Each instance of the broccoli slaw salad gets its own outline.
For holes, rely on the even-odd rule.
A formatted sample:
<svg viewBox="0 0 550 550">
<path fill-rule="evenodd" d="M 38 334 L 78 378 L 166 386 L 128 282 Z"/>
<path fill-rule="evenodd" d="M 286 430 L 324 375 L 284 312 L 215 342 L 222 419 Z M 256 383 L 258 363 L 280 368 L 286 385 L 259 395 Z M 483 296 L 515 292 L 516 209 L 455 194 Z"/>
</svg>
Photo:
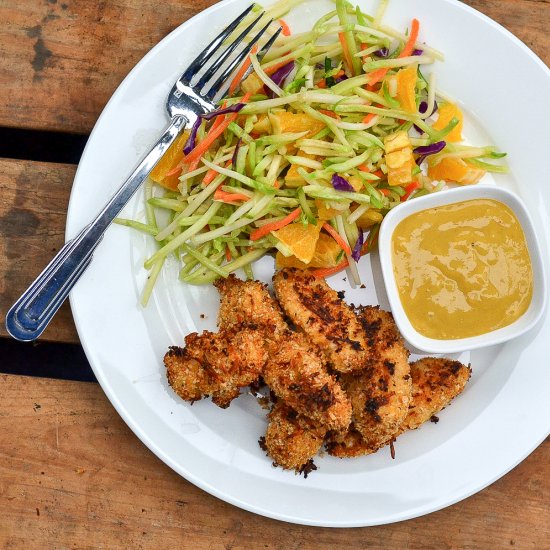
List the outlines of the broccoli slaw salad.
<svg viewBox="0 0 550 550">
<path fill-rule="evenodd" d="M 283 0 L 265 10 L 265 23 L 272 19 L 271 34 L 278 37 L 263 57 L 254 51 L 234 75 L 227 93 L 215 112 L 199 117 L 189 132 L 182 133 L 155 167 L 145 185 L 145 219 L 141 221 L 120 218 L 115 221 L 153 236 L 158 248 L 144 263 L 149 275 L 140 301 L 146 305 L 165 260 L 173 254 L 181 264 L 179 278 L 186 284 L 203 285 L 242 269 L 247 278 L 254 279 L 253 263 L 267 254 L 274 255 L 276 266 L 309 269 L 317 277 L 327 277 L 347 268 L 350 284 L 361 285 L 357 263 L 376 246 L 378 229 L 386 213 L 402 202 L 444 189 L 447 184 L 474 185 L 488 172 L 504 173 L 508 169 L 498 160 L 505 156 L 493 147 L 464 145 L 462 134 L 464 116 L 457 104 L 438 91 L 434 63 L 443 60 L 443 54 L 423 42 L 421 22 L 414 18 L 407 29 L 397 30 L 383 24 L 388 0 L 382 0 L 374 13 L 368 14 L 344 0 L 336 0 L 334 9 L 319 18 L 310 31 L 294 33 L 283 17 L 302 0 Z M 234 33 L 239 33 L 262 8 L 257 5 Z"/>
</svg>

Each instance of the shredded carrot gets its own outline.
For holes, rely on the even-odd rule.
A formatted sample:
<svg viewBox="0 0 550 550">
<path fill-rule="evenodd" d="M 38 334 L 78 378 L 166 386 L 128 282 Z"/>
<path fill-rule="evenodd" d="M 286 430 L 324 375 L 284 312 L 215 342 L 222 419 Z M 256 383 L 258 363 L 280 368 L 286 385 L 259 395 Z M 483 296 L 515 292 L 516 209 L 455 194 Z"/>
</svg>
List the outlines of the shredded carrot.
<svg viewBox="0 0 550 550">
<path fill-rule="evenodd" d="M 348 258 L 344 258 L 339 264 L 334 267 L 330 268 L 323 268 L 311 270 L 312 275 L 317 278 L 324 278 L 337 273 L 342 270 L 349 266 Z"/>
<path fill-rule="evenodd" d="M 167 173 L 165 177 L 171 176 L 174 175 L 181 173 L 186 163 L 186 157 L 184 156 L 177 166 L 169 172 Z M 199 161 L 201 159 L 196 159 L 198 160 L 191 162 L 187 168 L 186 172 L 190 172 L 194 170 L 198 167 Z"/>
<path fill-rule="evenodd" d="M 410 56 L 414 52 L 414 47 L 418 39 L 420 25 L 418 19 L 414 18 L 411 24 L 411 31 L 408 40 L 399 56 L 401 58 Z"/>
<path fill-rule="evenodd" d="M 222 122 L 214 128 L 213 126 L 208 132 L 202 142 L 200 142 L 184 159 L 185 163 L 190 163 L 201 158 L 214 142 L 225 130 L 229 125 L 232 122 L 238 117 L 239 113 L 233 113 L 224 118 Z M 245 104 L 249 101 L 251 94 L 247 92 L 240 102 Z M 216 117 L 219 119 L 222 117 Z"/>
<path fill-rule="evenodd" d="M 213 169 L 209 169 L 203 179 L 203 184 L 206 185 L 210 184 L 215 178 L 218 173 L 214 170 Z"/>
<path fill-rule="evenodd" d="M 372 172 L 369 169 L 368 165 L 364 164 L 358 165 L 358 169 L 363 172 L 371 173 L 379 178 L 384 178 L 385 174 L 379 169 L 376 170 Z"/>
<path fill-rule="evenodd" d="M 251 63 L 250 56 L 247 56 L 235 76 L 231 82 L 228 92 L 229 95 L 232 95 L 239 86 L 242 80 L 244 75 L 250 66 Z M 259 50 L 256 44 L 252 49 L 250 53 L 254 54 Z"/>
<path fill-rule="evenodd" d="M 211 126 L 210 131 L 214 130 L 223 123 L 224 119 L 224 117 L 223 116 L 219 116 L 214 119 L 214 121 Z M 227 106 L 227 102 L 225 99 L 221 105 L 220 109 L 225 109 Z"/>
<path fill-rule="evenodd" d="M 329 224 L 325 222 L 322 227 L 330 234 L 346 254 L 351 255 L 351 250 L 350 246 L 346 243 L 337 231 Z"/>
<path fill-rule="evenodd" d="M 367 87 L 370 91 L 374 90 L 376 84 L 381 81 L 388 71 L 388 69 L 386 68 L 381 68 L 371 73 L 370 74 L 370 78 Z"/>
<path fill-rule="evenodd" d="M 253 231 L 250 235 L 250 240 L 254 241 L 259 239 L 270 233 L 270 232 L 278 230 L 293 222 L 299 216 L 301 212 L 301 208 L 299 207 L 292 212 L 284 218 L 275 222 L 261 226 L 261 227 Z"/>
<path fill-rule="evenodd" d="M 263 68 L 264 72 L 268 75 L 272 75 L 274 73 L 279 69 L 283 67 L 292 61 L 293 60 L 286 60 L 288 61 L 283 61 L 271 66 Z"/>
<path fill-rule="evenodd" d="M 223 202 L 230 203 L 236 201 L 248 201 L 250 197 L 241 193 L 232 193 L 226 192 L 218 188 L 214 194 L 214 200 L 218 200 Z"/>
<path fill-rule="evenodd" d="M 401 202 L 405 201 L 409 198 L 413 191 L 414 191 L 420 187 L 420 183 L 418 181 L 414 181 L 405 187 L 406 194 L 401 197 Z"/>
<path fill-rule="evenodd" d="M 362 123 L 367 124 L 371 122 L 377 115 L 373 113 L 369 113 L 363 118 Z"/>
<path fill-rule="evenodd" d="M 183 163 L 181 160 L 176 166 L 164 175 L 165 178 L 168 177 L 176 175 L 178 175 L 181 173 L 183 165 Z"/>
<path fill-rule="evenodd" d="M 227 262 L 230 262 L 232 258 L 231 253 L 228 246 L 226 244 L 225 253 L 225 257 Z"/>
<path fill-rule="evenodd" d="M 282 28 L 282 34 L 285 36 L 289 36 L 292 34 L 289 25 L 282 19 L 277 20 Z"/>
<path fill-rule="evenodd" d="M 318 112 L 335 119 L 339 119 L 341 118 L 338 114 L 333 111 L 322 109 L 318 109 Z"/>
<path fill-rule="evenodd" d="M 401 58 L 410 56 L 414 50 L 414 47 L 418 39 L 420 25 L 418 20 L 414 18 L 411 24 L 411 31 L 407 41 L 403 49 L 397 58 Z M 389 69 L 385 68 L 381 68 L 371 73 L 371 75 L 368 84 L 368 88 L 371 88 L 381 80 L 384 78 Z"/>
<path fill-rule="evenodd" d="M 353 66 L 350 54 L 347 43 L 345 39 L 345 36 L 343 32 L 339 32 L 341 33 L 338 33 L 339 39 L 342 46 L 344 58 L 347 65 L 352 74 L 353 74 Z"/>
</svg>

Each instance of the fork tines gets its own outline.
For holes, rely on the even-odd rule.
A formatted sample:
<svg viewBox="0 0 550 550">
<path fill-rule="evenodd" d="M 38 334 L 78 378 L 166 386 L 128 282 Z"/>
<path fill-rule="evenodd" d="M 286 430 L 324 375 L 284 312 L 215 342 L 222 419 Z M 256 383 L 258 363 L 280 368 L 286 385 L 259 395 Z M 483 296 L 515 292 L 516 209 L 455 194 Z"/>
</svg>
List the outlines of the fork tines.
<svg viewBox="0 0 550 550">
<path fill-rule="evenodd" d="M 180 79 L 183 84 L 191 86 L 204 97 L 213 100 L 216 95 L 227 81 L 232 72 L 240 65 L 265 33 L 274 20 L 270 19 L 250 41 L 244 42 L 254 28 L 265 15 L 263 11 L 231 42 L 223 49 L 223 44 L 227 39 L 244 20 L 253 9 L 253 5 L 251 5 L 226 27 L 194 60 L 183 74 Z M 258 54 L 259 58 L 263 57 L 280 34 L 280 28 L 265 44 Z M 190 81 L 200 73 L 206 67 L 205 71 L 193 85 Z M 214 81 L 206 88 L 209 83 L 216 77 Z M 215 55 L 220 50 L 219 55 Z"/>
</svg>

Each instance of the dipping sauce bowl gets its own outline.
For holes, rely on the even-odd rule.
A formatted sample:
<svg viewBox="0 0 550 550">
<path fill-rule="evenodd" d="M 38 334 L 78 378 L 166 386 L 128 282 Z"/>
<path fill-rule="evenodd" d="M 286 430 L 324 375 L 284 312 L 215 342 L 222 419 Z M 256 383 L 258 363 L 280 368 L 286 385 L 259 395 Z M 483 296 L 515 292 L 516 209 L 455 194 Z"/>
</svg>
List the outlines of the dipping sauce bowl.
<svg viewBox="0 0 550 550">
<path fill-rule="evenodd" d="M 498 187 L 485 185 L 473 185 L 438 192 L 405 202 L 387 213 L 380 228 L 379 249 L 383 277 L 393 315 L 404 338 L 415 348 L 430 353 L 454 353 L 499 344 L 521 335 L 533 327 L 541 317 L 546 303 L 546 279 L 539 245 L 531 217 L 524 204 L 516 194 Z"/>
</svg>

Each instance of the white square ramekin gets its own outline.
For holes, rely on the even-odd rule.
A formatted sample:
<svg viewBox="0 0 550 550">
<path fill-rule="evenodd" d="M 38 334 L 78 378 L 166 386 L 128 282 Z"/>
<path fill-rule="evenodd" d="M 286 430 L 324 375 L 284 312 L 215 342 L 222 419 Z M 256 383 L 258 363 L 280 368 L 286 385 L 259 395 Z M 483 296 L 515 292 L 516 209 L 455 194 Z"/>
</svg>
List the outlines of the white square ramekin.
<svg viewBox="0 0 550 550">
<path fill-rule="evenodd" d="M 475 185 L 466 187 L 455 188 L 427 195 L 405 202 L 393 209 L 386 215 L 380 228 L 379 241 L 379 254 L 384 281 L 393 316 L 404 338 L 415 348 L 430 353 L 455 353 L 499 344 L 521 335 L 531 329 L 541 317 L 546 303 L 546 277 L 539 244 L 531 217 L 526 207 L 517 195 L 507 190 L 495 186 L 483 185 Z M 432 339 L 421 334 L 414 328 L 406 314 L 400 299 L 393 269 L 392 256 L 392 236 L 395 229 L 402 220 L 415 213 L 436 207 L 471 200 L 484 198 L 500 201 L 509 207 L 516 215 L 524 231 L 533 269 L 533 295 L 529 308 L 519 319 L 507 326 L 478 336 L 458 339 Z"/>
</svg>

